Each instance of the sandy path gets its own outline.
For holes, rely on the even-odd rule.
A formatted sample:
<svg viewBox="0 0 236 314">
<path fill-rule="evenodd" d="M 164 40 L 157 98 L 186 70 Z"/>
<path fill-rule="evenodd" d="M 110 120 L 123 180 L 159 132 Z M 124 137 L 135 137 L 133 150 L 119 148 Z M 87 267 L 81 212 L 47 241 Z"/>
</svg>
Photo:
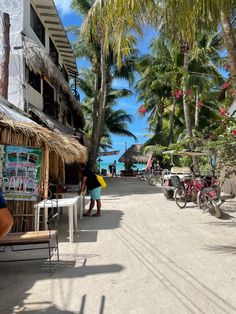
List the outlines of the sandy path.
<svg viewBox="0 0 236 314">
<path fill-rule="evenodd" d="M 104 191 L 102 218 L 85 218 L 80 223 L 80 233 L 76 243 L 70 245 L 64 237 L 67 226 L 65 214 L 60 223 L 61 240 L 60 245 L 62 261 L 54 276 L 50 278 L 40 269 L 40 262 L 30 263 L 0 264 L 0 313 L 50 313 L 114 314 L 132 313 L 136 314 L 171 313 L 181 314 L 188 313 L 236 313 L 236 224 L 232 219 L 219 220 L 191 206 L 184 210 L 178 209 L 174 202 L 165 200 L 160 191 L 135 178 L 112 178 L 107 180 L 109 187 Z M 236 215 L 233 209 L 230 215 Z"/>
</svg>

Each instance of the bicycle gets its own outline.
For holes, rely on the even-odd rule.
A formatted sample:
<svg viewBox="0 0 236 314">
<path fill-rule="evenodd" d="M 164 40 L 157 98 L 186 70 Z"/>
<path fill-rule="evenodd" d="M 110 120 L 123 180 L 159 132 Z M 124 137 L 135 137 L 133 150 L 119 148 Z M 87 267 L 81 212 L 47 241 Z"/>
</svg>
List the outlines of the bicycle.
<svg viewBox="0 0 236 314">
<path fill-rule="evenodd" d="M 192 178 L 186 179 L 185 177 L 182 183 L 178 177 L 172 179 L 173 183 L 176 188 L 174 194 L 174 198 L 176 203 L 179 208 L 185 208 L 188 202 L 193 202 L 197 204 L 200 208 L 204 210 L 208 209 L 211 214 L 217 218 L 221 216 L 222 212 L 219 206 L 220 202 L 218 190 L 216 186 L 216 180 L 213 176 L 211 179 L 210 187 L 206 177 L 197 177 L 193 176 Z"/>
<path fill-rule="evenodd" d="M 154 186 L 162 186 L 162 181 L 163 183 L 162 176 L 163 169 L 159 168 L 161 169 L 155 170 L 154 170 L 152 174 L 149 176 L 147 180 L 149 185 Z"/>
</svg>

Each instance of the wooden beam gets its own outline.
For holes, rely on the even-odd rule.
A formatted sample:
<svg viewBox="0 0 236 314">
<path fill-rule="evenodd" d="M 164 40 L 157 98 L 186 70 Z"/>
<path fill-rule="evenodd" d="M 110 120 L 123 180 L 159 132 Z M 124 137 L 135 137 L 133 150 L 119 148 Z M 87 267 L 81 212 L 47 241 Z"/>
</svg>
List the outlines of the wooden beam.
<svg viewBox="0 0 236 314">
<path fill-rule="evenodd" d="M 72 48 L 68 46 L 61 45 L 57 45 L 58 48 L 68 49 L 71 51 L 72 51 Z M 59 49 L 59 50 L 60 50 L 61 49 Z"/>
<path fill-rule="evenodd" d="M 61 40 L 55 40 L 55 43 L 61 44 L 65 44 L 69 46 L 71 45 L 68 43 L 68 40 L 64 40 L 64 41 L 60 39 Z"/>
<path fill-rule="evenodd" d="M 58 15 L 53 13 L 45 13 L 47 12 L 43 13 L 44 12 L 40 13 L 40 16 L 55 17 L 58 17 Z"/>
<path fill-rule="evenodd" d="M 41 9 L 45 9 L 54 10 L 56 9 L 52 6 L 48 5 L 36 5 L 36 8 Z"/>
<path fill-rule="evenodd" d="M 66 38 L 66 35 L 52 34 L 50 34 L 54 37 L 61 38 Z"/>
<path fill-rule="evenodd" d="M 60 53 L 70 53 L 71 54 L 72 53 L 70 49 L 70 51 L 66 50 L 63 50 L 59 49 Z"/>
<path fill-rule="evenodd" d="M 9 74 L 9 68 L 10 48 L 10 18 L 8 13 L 0 13 L 0 17 L 2 24 L 2 29 L 3 33 L 2 34 L 3 54 L 2 58 L 0 60 L 0 95 L 6 99 L 8 99 L 8 94 Z"/>
<path fill-rule="evenodd" d="M 61 32 L 65 32 L 65 31 L 62 27 L 61 29 L 57 28 L 54 28 L 52 27 L 47 29 L 50 31 L 54 31 Z"/>
<path fill-rule="evenodd" d="M 61 23 L 57 21 L 51 21 L 47 20 L 43 22 L 46 24 L 57 25 L 61 25 Z"/>
</svg>

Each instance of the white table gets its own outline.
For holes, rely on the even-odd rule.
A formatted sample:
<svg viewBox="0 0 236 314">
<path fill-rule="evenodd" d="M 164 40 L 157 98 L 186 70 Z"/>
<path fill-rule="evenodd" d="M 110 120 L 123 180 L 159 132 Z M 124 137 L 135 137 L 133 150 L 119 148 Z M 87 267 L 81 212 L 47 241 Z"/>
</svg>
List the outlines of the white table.
<svg viewBox="0 0 236 314">
<path fill-rule="evenodd" d="M 69 224 L 69 237 L 70 243 L 73 243 L 74 231 L 77 231 L 78 223 L 78 206 L 80 210 L 80 218 L 82 215 L 82 210 L 81 205 L 80 205 L 78 200 L 81 199 L 78 195 L 74 197 L 58 199 L 53 199 L 43 200 L 35 205 L 35 230 L 38 231 L 39 229 L 40 214 L 40 210 L 43 209 L 44 210 L 45 220 L 45 229 L 47 229 L 48 208 L 68 208 Z"/>
</svg>

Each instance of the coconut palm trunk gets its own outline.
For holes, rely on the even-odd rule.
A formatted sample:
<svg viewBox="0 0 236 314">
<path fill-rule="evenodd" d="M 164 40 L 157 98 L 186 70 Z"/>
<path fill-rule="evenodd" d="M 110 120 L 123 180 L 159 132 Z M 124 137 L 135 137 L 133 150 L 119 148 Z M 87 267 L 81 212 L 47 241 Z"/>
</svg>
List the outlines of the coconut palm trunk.
<svg viewBox="0 0 236 314">
<path fill-rule="evenodd" d="M 174 125 L 176 106 L 176 100 L 174 97 L 173 102 L 172 109 L 170 117 L 170 123 L 169 138 L 169 143 L 172 144 L 174 140 Z"/>
<path fill-rule="evenodd" d="M 187 134 L 191 139 L 193 135 L 192 132 L 192 126 L 190 113 L 190 109 L 189 104 L 187 99 L 188 81 L 189 63 L 189 55 L 188 51 L 184 51 L 184 69 L 185 71 L 183 85 L 183 106 L 184 112 L 185 122 L 187 133 Z"/>
<path fill-rule="evenodd" d="M 188 91 L 188 84 L 189 64 L 189 50 L 188 45 L 189 44 L 185 43 L 184 52 L 184 68 L 185 72 L 183 82 L 183 105 L 185 121 L 186 128 L 188 137 L 191 139 L 193 138 L 192 125 L 190 110 L 190 106 L 188 102 L 187 95 L 188 97 L 187 89 Z M 199 167 L 197 158 L 196 157 L 192 157 L 194 167 L 198 172 Z M 193 151 L 195 148 L 194 144 L 190 144 L 190 149 Z"/>
<path fill-rule="evenodd" d="M 236 41 L 234 33 L 234 30 L 232 26 L 229 14 L 225 12 L 221 11 L 221 21 L 223 32 L 223 36 L 226 48 L 228 52 L 228 54 L 230 61 L 230 70 L 232 78 L 232 83 L 235 90 L 236 88 Z"/>
<path fill-rule="evenodd" d="M 106 57 L 104 43 L 104 39 L 102 36 L 101 43 L 101 55 L 100 60 L 101 82 L 99 96 L 94 99 L 94 104 L 93 125 L 92 143 L 91 144 L 89 164 L 90 168 L 94 170 L 95 169 L 96 161 L 98 154 L 100 144 L 104 129 L 105 113 L 106 104 L 107 100 L 107 70 Z M 96 81 L 100 78 L 96 77 Z"/>
<path fill-rule="evenodd" d="M 196 93 L 196 98 L 195 113 L 195 130 L 198 130 L 199 126 L 200 109 L 200 108 L 198 104 L 199 100 L 199 93 L 197 88 Z"/>
</svg>

